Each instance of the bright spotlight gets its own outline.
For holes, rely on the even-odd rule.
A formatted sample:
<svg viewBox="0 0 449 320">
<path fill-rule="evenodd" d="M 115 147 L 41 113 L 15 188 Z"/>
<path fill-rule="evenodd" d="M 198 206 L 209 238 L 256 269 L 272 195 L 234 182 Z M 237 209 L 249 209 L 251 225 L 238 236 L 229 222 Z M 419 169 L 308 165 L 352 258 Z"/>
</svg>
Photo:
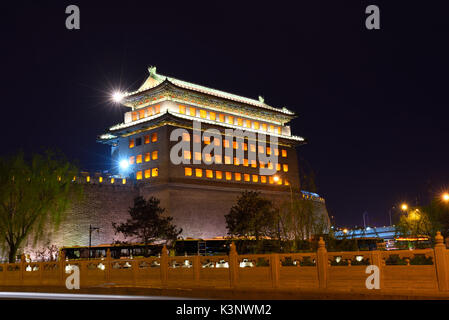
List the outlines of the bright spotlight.
<svg viewBox="0 0 449 320">
<path fill-rule="evenodd" d="M 449 193 L 445 192 L 442 196 L 443 201 L 445 202 L 449 202 Z"/>
<path fill-rule="evenodd" d="M 121 160 L 119 164 L 120 164 L 120 167 L 124 170 L 126 170 L 129 166 L 129 164 L 127 160 Z"/>
<path fill-rule="evenodd" d="M 124 94 L 118 91 L 117 91 L 113 93 L 112 98 L 114 102 L 119 103 L 123 100 Z"/>
</svg>

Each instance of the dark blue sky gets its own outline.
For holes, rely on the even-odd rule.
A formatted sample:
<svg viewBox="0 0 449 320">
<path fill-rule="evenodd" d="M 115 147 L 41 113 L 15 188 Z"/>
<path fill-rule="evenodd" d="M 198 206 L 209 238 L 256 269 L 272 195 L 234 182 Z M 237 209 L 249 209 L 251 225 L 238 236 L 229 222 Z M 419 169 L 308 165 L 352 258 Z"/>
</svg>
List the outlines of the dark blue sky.
<svg viewBox="0 0 449 320">
<path fill-rule="evenodd" d="M 362 213 L 367 210 L 371 224 L 387 225 L 389 207 L 403 201 L 423 203 L 449 185 L 448 120 L 448 92 L 449 56 L 447 7 L 440 3 L 397 1 L 393 4 L 379 1 L 306 1 L 293 5 L 281 2 L 264 5 L 257 2 L 245 5 L 228 2 L 217 5 L 210 2 L 196 5 L 144 1 L 108 2 L 23 1 L 2 10 L 7 16 L 1 20 L 2 53 L 2 155 L 21 149 L 32 153 L 42 146 L 58 148 L 89 170 L 105 169 L 108 165 L 109 148 L 95 142 L 96 137 L 111 125 L 122 121 L 122 110 L 108 101 L 112 89 L 134 89 L 146 78 L 148 65 L 156 65 L 159 73 L 249 97 L 264 96 L 267 103 L 279 107 L 286 106 L 300 115 L 292 124 L 293 132 L 306 138 L 309 144 L 298 149 L 300 153 L 311 164 L 317 175 L 318 192 L 326 198 L 329 211 L 339 225 L 362 224 Z M 378 4 L 381 15 L 381 30 L 370 31 L 365 28 L 365 7 L 370 4 Z M 65 6 L 76 3 L 81 9 L 81 30 L 65 29 Z"/>
</svg>

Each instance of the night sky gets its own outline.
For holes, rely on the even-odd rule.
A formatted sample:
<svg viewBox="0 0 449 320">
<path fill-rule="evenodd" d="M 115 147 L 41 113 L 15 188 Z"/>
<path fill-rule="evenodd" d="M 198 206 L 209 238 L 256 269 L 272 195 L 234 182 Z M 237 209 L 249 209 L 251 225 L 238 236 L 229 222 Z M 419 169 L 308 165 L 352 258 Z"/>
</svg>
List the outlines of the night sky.
<svg viewBox="0 0 449 320">
<path fill-rule="evenodd" d="M 260 1 L 245 5 L 223 1 L 216 5 L 211 1 L 192 5 L 161 1 L 72 1 L 23 1 L 3 7 L 0 32 L 2 64 L 1 77 L 2 99 L 1 156 L 21 150 L 30 153 L 48 147 L 60 150 L 86 170 L 103 170 L 109 167 L 109 148 L 96 142 L 96 136 L 105 132 L 108 127 L 122 121 L 124 109 L 109 102 L 112 90 L 134 90 L 145 80 L 148 66 L 156 64 L 158 73 L 255 99 L 261 94 L 269 105 L 289 108 L 300 116 L 291 123 L 293 133 L 305 137 L 309 144 L 298 148 L 300 155 L 310 163 L 316 173 L 318 191 L 326 200 L 328 209 L 338 225 L 362 225 L 362 215 L 366 210 L 371 225 L 381 226 L 389 223 L 388 209 L 401 202 L 423 204 L 449 186 L 448 111 L 449 43 L 449 9 L 441 3 L 398 1 L 394 4 L 377 1 L 319 1 L 313 0 L 294 5 L 278 1 L 264 6 Z M 65 7 L 70 4 L 78 5 L 81 12 L 81 30 L 65 29 Z M 381 30 L 365 29 L 365 7 L 374 3 L 380 7 Z"/>
</svg>

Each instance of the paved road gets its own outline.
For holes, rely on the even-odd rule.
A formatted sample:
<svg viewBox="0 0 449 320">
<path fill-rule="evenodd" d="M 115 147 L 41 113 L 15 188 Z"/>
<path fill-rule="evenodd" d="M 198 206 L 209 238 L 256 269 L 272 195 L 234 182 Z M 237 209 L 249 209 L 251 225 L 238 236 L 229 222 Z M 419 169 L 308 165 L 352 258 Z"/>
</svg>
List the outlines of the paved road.
<svg viewBox="0 0 449 320">
<path fill-rule="evenodd" d="M 0 292 L 0 299 L 27 299 L 60 300 L 189 300 L 189 298 L 178 297 L 162 296 L 145 296 L 123 295 L 116 295 L 94 294 L 76 294 L 54 293 L 27 292 L 26 292 Z"/>
</svg>

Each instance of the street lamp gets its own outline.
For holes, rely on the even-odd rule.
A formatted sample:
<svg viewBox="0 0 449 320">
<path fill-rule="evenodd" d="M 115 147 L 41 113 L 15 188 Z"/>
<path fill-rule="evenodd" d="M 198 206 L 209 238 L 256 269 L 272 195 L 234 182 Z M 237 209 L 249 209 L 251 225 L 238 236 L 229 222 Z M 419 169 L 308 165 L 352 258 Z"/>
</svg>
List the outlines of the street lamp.
<svg viewBox="0 0 449 320">
<path fill-rule="evenodd" d="M 88 259 L 90 259 L 90 257 L 91 239 L 92 232 L 96 230 L 98 234 L 100 229 L 99 227 L 92 227 L 91 223 L 89 226 L 89 242 L 88 255 Z"/>
<path fill-rule="evenodd" d="M 404 202 L 401 206 L 401 210 L 405 212 L 408 210 L 408 205 L 405 203 Z"/>
</svg>

